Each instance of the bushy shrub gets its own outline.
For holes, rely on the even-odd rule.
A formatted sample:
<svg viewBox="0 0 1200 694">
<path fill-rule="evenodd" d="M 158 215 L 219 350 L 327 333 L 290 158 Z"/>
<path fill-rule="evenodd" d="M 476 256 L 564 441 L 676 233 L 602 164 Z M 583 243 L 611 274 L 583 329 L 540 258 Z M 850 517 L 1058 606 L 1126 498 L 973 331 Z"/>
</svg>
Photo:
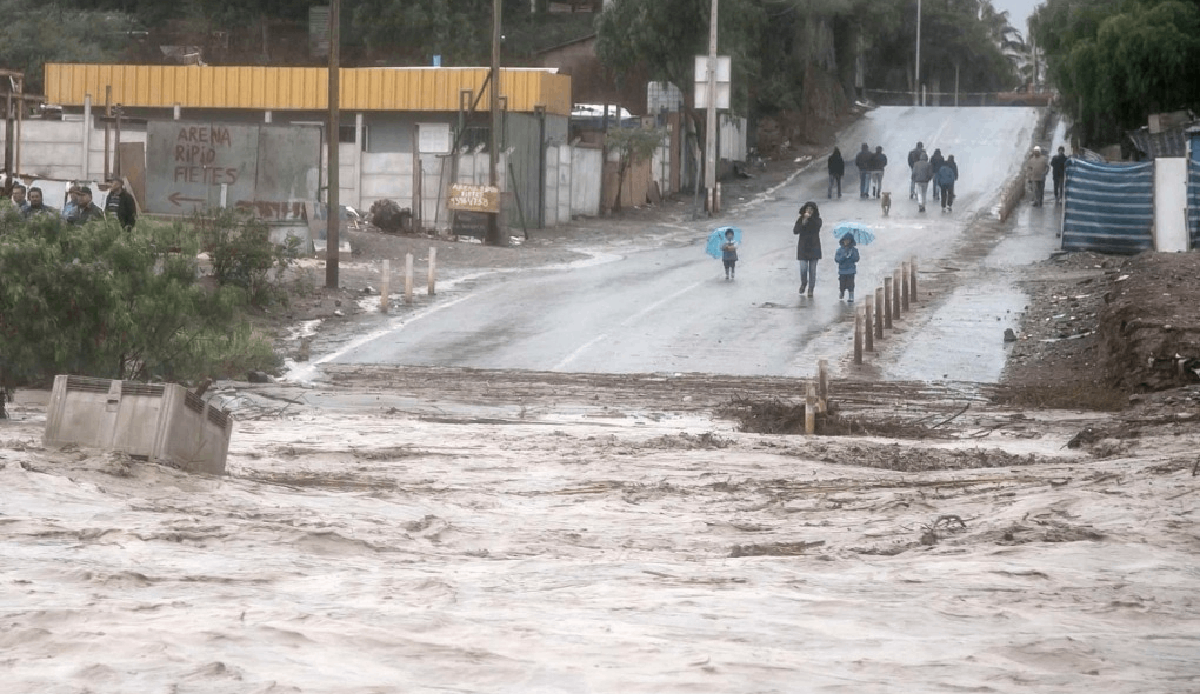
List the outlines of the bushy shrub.
<svg viewBox="0 0 1200 694">
<path fill-rule="evenodd" d="M 282 277 L 288 266 L 294 263 L 299 253 L 299 241 L 294 237 L 288 237 L 286 245 L 278 246 L 271 241 L 269 225 L 245 211 L 236 209 L 221 209 L 195 215 L 190 224 L 178 223 L 179 233 L 186 234 L 189 229 L 196 235 L 203 249 L 211 255 L 214 277 L 219 285 L 240 287 L 246 290 L 248 299 L 252 305 L 259 307 L 286 301 L 287 295 L 283 290 Z"/>
<path fill-rule="evenodd" d="M 275 369 L 279 363 L 267 341 L 253 334 L 243 311 L 250 299 L 249 289 L 232 283 L 210 288 L 198 281 L 197 260 L 200 236 L 179 225 L 167 228 L 144 224 L 127 233 L 116 221 L 94 222 L 84 226 L 70 226 L 50 217 L 25 221 L 9 211 L 0 215 L 0 367 L 8 381 L 44 380 L 60 372 L 137 380 L 156 378 L 174 381 L 243 373 L 248 369 Z"/>
</svg>

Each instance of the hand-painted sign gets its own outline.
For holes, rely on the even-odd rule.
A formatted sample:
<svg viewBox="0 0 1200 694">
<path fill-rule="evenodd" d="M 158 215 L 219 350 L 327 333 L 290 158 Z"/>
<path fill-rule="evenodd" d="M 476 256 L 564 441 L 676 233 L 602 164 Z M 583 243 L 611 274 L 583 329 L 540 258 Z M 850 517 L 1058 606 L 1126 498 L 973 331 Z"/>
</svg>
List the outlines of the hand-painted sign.
<svg viewBox="0 0 1200 694">
<path fill-rule="evenodd" d="M 497 187 L 460 184 L 451 184 L 447 205 L 450 210 L 496 213 L 500 213 L 500 191 Z"/>
</svg>

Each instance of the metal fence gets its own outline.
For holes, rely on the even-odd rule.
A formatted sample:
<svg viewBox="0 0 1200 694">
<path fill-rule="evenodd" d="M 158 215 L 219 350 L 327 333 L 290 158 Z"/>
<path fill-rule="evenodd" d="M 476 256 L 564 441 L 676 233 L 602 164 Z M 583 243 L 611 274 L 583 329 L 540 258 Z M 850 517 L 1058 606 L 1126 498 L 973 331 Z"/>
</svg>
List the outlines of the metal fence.
<svg viewBox="0 0 1200 694">
<path fill-rule="evenodd" d="M 1200 250 L 1200 137 L 1193 137 L 1191 141 L 1190 154 L 1188 165 L 1187 200 L 1187 216 L 1190 240 L 1190 246 L 1193 251 Z"/>
<path fill-rule="evenodd" d="M 1153 248 L 1154 203 L 1154 162 L 1101 164 L 1072 159 L 1068 163 L 1066 175 L 1066 198 L 1063 221 L 1062 246 L 1064 250 L 1124 254 L 1133 254 Z"/>
</svg>

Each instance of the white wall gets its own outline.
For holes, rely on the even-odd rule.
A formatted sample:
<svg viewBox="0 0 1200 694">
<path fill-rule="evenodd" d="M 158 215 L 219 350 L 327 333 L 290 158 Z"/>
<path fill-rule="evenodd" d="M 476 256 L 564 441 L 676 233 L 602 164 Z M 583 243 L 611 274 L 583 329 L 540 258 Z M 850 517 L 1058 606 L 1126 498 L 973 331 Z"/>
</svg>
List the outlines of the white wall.
<svg viewBox="0 0 1200 694">
<path fill-rule="evenodd" d="M 725 160 L 742 162 L 747 161 L 747 120 L 743 118 L 730 116 L 726 114 L 722 114 L 719 128 L 720 158 Z"/>
<path fill-rule="evenodd" d="M 84 167 L 84 121 L 24 120 L 21 131 L 20 173 L 41 178 L 76 180 L 77 179 L 103 179 L 105 140 L 103 128 L 94 129 L 89 133 L 86 171 Z M 121 142 L 146 142 L 145 131 L 122 130 Z M 115 132 L 110 135 L 109 166 L 114 164 L 116 147 Z M 0 127 L 0 147 L 4 141 L 4 129 Z"/>
<path fill-rule="evenodd" d="M 601 205 L 602 153 L 599 148 L 571 147 L 572 152 L 571 207 L 575 215 L 599 216 Z"/>
<path fill-rule="evenodd" d="M 1154 160 L 1155 167 L 1154 204 L 1155 211 L 1154 232 L 1154 247 L 1157 252 L 1186 252 L 1189 248 L 1189 240 L 1186 216 L 1187 160 L 1183 158 L 1159 158 Z"/>
</svg>

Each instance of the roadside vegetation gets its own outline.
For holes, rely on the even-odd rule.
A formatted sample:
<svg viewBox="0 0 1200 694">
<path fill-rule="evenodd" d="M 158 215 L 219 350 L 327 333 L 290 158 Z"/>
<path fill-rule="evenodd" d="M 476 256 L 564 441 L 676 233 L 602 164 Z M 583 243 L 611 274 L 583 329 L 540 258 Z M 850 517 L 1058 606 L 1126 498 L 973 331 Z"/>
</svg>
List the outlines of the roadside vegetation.
<svg viewBox="0 0 1200 694">
<path fill-rule="evenodd" d="M 243 376 L 249 370 L 276 371 L 280 363 L 269 338 L 253 329 L 251 317 L 286 300 L 282 274 L 295 257 L 296 246 L 277 247 L 269 240 L 266 224 L 226 210 L 171 224 L 142 223 L 128 233 L 113 221 L 74 226 L 51 217 L 24 220 L 9 207 L 0 218 L 0 372 L 6 386 L 23 383 L 44 383 L 60 372 L 110 378 L 187 382 L 209 377 Z M 198 255 L 206 250 L 212 260 L 212 273 L 203 272 Z"/>
</svg>

